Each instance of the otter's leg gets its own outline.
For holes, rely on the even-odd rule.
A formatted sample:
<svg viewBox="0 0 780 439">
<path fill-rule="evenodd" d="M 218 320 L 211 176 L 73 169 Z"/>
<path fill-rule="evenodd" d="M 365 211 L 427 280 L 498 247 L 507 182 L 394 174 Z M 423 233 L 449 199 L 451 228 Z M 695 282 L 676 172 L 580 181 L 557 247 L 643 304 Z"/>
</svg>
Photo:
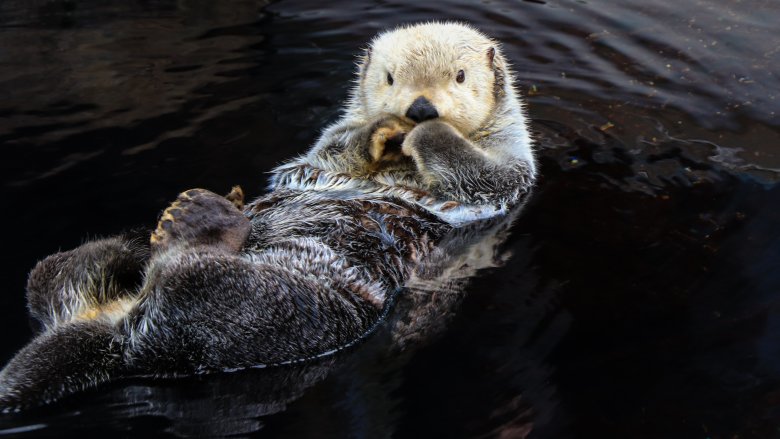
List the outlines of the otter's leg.
<svg viewBox="0 0 780 439">
<path fill-rule="evenodd" d="M 130 339 L 126 335 L 129 329 L 127 317 L 137 315 L 139 306 L 148 295 L 143 289 L 123 302 L 123 294 L 127 293 L 121 274 L 127 271 L 140 279 L 149 250 L 132 242 L 117 237 L 86 244 L 72 251 L 58 254 L 48 258 L 38 265 L 31 275 L 29 289 L 31 309 L 47 328 L 16 355 L 0 374 L 0 411 L 9 411 L 40 405 L 137 370 L 129 370 L 126 366 L 126 346 Z M 238 208 L 243 204 L 243 195 L 238 188 L 225 198 L 203 190 L 186 191 L 163 215 L 159 227 L 152 237 L 152 254 L 145 283 L 167 284 L 154 275 L 160 271 L 155 268 L 190 252 L 200 251 L 220 255 L 238 251 L 249 229 L 249 224 Z M 165 312 L 174 315 L 189 308 L 191 304 L 181 303 Z M 165 339 L 164 334 L 155 333 L 150 337 Z M 177 291 L 171 291 L 172 297 L 178 297 Z M 157 292 L 164 297 L 166 292 Z"/>
<path fill-rule="evenodd" d="M 109 238 L 89 242 L 73 250 L 57 253 L 46 258 L 37 264 L 30 273 L 27 285 L 27 297 L 29 309 L 32 316 L 43 328 L 51 328 L 61 323 L 68 322 L 80 317 L 89 318 L 99 308 L 133 296 L 142 281 L 144 267 L 149 256 L 149 247 L 142 239 L 129 235 Z"/>
<path fill-rule="evenodd" d="M 475 204 L 515 204 L 530 191 L 533 175 L 529 164 L 516 158 L 489 155 L 489 151 L 479 148 L 466 139 L 452 126 L 442 121 L 432 120 L 417 125 L 406 137 L 402 146 L 403 153 L 412 157 L 421 175 L 431 188 L 442 196 L 464 203 Z"/>
<path fill-rule="evenodd" d="M 18 353 L 0 373 L 0 412 L 4 413 L 37 406 L 53 401 L 67 395 L 99 384 L 121 375 L 123 368 L 124 338 L 115 326 L 103 321 L 75 321 L 59 325 L 40 334 Z"/>
<path fill-rule="evenodd" d="M 39 405 L 139 370 L 126 368 L 126 348 L 128 341 L 128 316 L 137 315 L 139 306 L 148 295 L 142 290 L 124 302 L 121 297 L 126 291 L 119 280 L 122 270 L 141 273 L 147 251 L 119 237 L 86 244 L 72 251 L 55 255 L 42 262 L 32 273 L 29 288 L 33 313 L 46 324 L 46 329 L 16 355 L 0 374 L 0 410 L 5 412 Z M 191 252 L 200 251 L 218 255 L 238 251 L 249 228 L 248 221 L 238 209 L 244 199 L 237 188 L 226 198 L 201 190 L 187 191 L 166 211 L 152 240 L 152 256 L 145 282 L 166 285 L 154 275 L 160 272 L 155 267 Z M 164 311 L 174 316 L 193 305 L 181 303 Z M 151 339 L 165 339 L 164 334 L 155 332 Z M 168 291 L 157 291 L 164 298 Z M 172 290 L 173 297 L 178 297 L 177 291 Z"/>
<path fill-rule="evenodd" d="M 152 261 L 139 307 L 129 316 L 129 334 L 128 363 L 137 373 L 163 375 L 178 373 L 194 373 L 304 360 L 336 350 L 360 339 L 380 317 L 382 301 L 371 298 L 383 296 L 382 286 L 361 279 L 360 273 L 349 267 L 326 247 L 306 239 L 277 244 L 272 251 L 247 256 L 233 255 L 203 247 L 167 254 Z"/>
</svg>

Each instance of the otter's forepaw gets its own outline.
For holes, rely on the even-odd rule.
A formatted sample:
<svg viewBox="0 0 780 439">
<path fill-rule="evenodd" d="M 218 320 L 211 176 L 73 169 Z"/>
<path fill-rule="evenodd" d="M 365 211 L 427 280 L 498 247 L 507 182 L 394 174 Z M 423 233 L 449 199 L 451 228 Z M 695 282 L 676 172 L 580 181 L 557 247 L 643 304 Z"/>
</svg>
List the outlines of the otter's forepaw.
<svg viewBox="0 0 780 439">
<path fill-rule="evenodd" d="M 418 124 L 406 137 L 403 142 L 401 150 L 404 155 L 413 157 L 417 153 L 423 150 L 439 149 L 451 147 L 455 147 L 459 140 L 464 137 L 451 125 L 443 121 L 437 120 L 432 120 Z"/>
<path fill-rule="evenodd" d="M 377 122 L 374 127 L 369 147 L 369 153 L 371 157 L 375 162 L 380 161 L 387 151 L 402 144 L 407 133 L 412 130 L 413 125 L 399 118 L 393 116 L 389 116 Z"/>
<path fill-rule="evenodd" d="M 180 194 L 177 199 L 162 214 L 156 230 L 152 233 L 151 242 L 153 251 L 158 252 L 175 245 L 216 247 L 234 253 L 240 250 L 250 231 L 250 222 L 239 209 L 243 206 L 243 191 L 237 186 L 225 197 L 203 189 L 192 189 Z"/>
</svg>

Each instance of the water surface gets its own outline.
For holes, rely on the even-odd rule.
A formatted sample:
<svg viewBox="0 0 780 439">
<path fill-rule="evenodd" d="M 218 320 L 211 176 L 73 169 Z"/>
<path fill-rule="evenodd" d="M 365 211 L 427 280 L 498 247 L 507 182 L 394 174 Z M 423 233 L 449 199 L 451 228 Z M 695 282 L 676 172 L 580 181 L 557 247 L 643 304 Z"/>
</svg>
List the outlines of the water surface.
<svg viewBox="0 0 780 439">
<path fill-rule="evenodd" d="M 0 360 L 7 361 L 31 336 L 24 303 L 25 274 L 42 256 L 131 227 L 153 227 L 157 214 L 179 191 L 196 186 L 224 192 L 238 183 L 253 197 L 263 192 L 268 171 L 283 160 L 306 150 L 325 124 L 336 119 L 353 73 L 354 57 L 376 32 L 396 24 L 429 19 L 465 19 L 503 42 L 527 101 L 538 141 L 542 180 L 503 249 L 512 254 L 504 266 L 482 271 L 467 289 L 466 299 L 442 335 L 387 362 L 375 353 L 389 341 L 381 333 L 336 365 L 316 364 L 294 371 L 259 371 L 170 382 L 133 381 L 116 384 L 27 415 L 0 418 L 0 434 L 57 437 L 109 431 L 128 436 L 216 434 L 265 437 L 769 438 L 780 437 L 780 105 L 780 4 L 774 0 L 644 1 L 532 1 L 364 2 L 297 0 L 273 2 L 4 0 L 0 5 L 0 172 L 5 234 L 2 275 Z"/>
</svg>

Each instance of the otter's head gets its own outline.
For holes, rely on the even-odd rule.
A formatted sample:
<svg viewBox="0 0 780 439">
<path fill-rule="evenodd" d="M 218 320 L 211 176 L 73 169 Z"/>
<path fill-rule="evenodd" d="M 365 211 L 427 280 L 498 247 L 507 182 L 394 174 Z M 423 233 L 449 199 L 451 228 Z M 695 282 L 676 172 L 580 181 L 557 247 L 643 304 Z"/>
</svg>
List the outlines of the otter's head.
<svg viewBox="0 0 780 439">
<path fill-rule="evenodd" d="M 378 35 L 371 43 L 360 63 L 358 86 L 353 101 L 368 119 L 390 113 L 417 123 L 439 117 L 467 135 L 483 126 L 493 112 L 498 99 L 505 93 L 505 64 L 497 43 L 471 27 L 458 23 L 425 23 L 395 29 Z"/>
</svg>

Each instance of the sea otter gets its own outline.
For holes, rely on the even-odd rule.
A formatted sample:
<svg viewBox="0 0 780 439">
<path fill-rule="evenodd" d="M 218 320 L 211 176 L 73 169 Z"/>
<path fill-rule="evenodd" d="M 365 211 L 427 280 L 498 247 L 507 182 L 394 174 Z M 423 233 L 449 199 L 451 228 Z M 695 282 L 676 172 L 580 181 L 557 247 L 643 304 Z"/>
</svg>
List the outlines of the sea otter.
<svg viewBox="0 0 780 439">
<path fill-rule="evenodd" d="M 300 362 L 329 355 L 364 339 L 383 319 L 395 294 L 412 280 L 423 276 L 429 260 L 446 257 L 454 233 L 499 219 L 525 199 L 535 180 L 535 163 L 524 110 L 499 44 L 468 25 L 456 23 L 426 23 L 404 26 L 378 35 L 360 59 L 356 82 L 341 120 L 326 129 L 309 153 L 275 169 L 268 194 L 243 207 L 243 194 L 237 187 L 225 198 L 200 188 L 186 191 L 163 213 L 149 243 L 123 236 L 96 241 L 44 259 L 31 271 L 27 291 L 31 315 L 41 324 L 41 332 L 0 371 L 0 409 L 10 411 L 46 403 L 90 386 L 126 376 L 171 376 Z"/>
</svg>

